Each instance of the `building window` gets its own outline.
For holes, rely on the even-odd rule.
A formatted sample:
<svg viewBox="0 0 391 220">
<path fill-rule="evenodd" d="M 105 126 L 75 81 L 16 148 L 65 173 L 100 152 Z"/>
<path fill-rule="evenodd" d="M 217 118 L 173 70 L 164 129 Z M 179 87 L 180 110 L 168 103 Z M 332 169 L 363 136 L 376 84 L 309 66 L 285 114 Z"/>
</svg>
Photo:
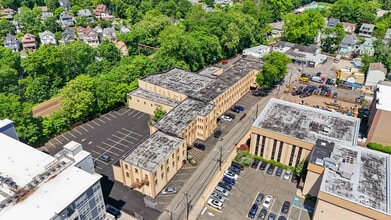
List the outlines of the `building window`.
<svg viewBox="0 0 391 220">
<path fill-rule="evenodd" d="M 163 171 L 163 165 L 161 165 L 161 171 Z"/>
<path fill-rule="evenodd" d="M 283 143 L 285 142 L 280 141 L 280 144 L 278 153 L 277 162 L 280 162 L 282 151 L 283 147 Z"/>
<path fill-rule="evenodd" d="M 145 180 L 148 180 L 148 176 L 149 175 L 145 174 Z"/>
<path fill-rule="evenodd" d="M 138 169 L 136 167 L 135 169 L 135 173 L 137 174 L 138 173 Z"/>
<path fill-rule="evenodd" d="M 296 149 L 296 147 L 297 146 L 293 145 L 291 151 L 290 159 L 289 160 L 289 164 L 287 165 L 292 166 L 293 161 Z"/>
<path fill-rule="evenodd" d="M 296 164 L 294 165 L 298 165 L 300 162 L 301 155 L 302 153 L 302 149 L 304 148 L 299 148 L 298 154 L 297 155 Z"/>
<path fill-rule="evenodd" d="M 128 169 L 128 165 L 126 163 L 125 165 L 125 169 Z"/>
<path fill-rule="evenodd" d="M 167 173 L 169 173 L 169 167 L 167 165 Z"/>
<path fill-rule="evenodd" d="M 172 158 L 173 160 L 175 155 L 173 154 L 172 154 Z"/>
<path fill-rule="evenodd" d="M 158 184 L 158 180 L 156 179 L 155 181 L 155 185 L 157 185 Z"/>
<path fill-rule="evenodd" d="M 258 133 L 257 136 L 255 146 L 255 150 L 254 154 L 257 155 L 258 155 L 259 146 L 260 136 Z"/>
<path fill-rule="evenodd" d="M 176 165 L 175 164 L 175 161 L 172 161 L 172 166 Z"/>
<path fill-rule="evenodd" d="M 126 172 L 126 177 L 130 177 L 129 172 Z"/>
<path fill-rule="evenodd" d="M 265 147 L 266 137 L 264 136 L 262 136 L 262 140 L 261 151 L 260 156 L 263 157 Z"/>
<path fill-rule="evenodd" d="M 144 100 L 144 105 L 146 105 L 146 102 Z"/>
<path fill-rule="evenodd" d="M 162 172 L 161 177 L 162 179 L 164 176 L 164 172 Z"/>
<path fill-rule="evenodd" d="M 137 99 L 137 102 L 139 102 L 139 99 Z"/>
<path fill-rule="evenodd" d="M 274 139 L 273 147 L 272 151 L 271 160 L 274 160 L 274 156 L 276 149 L 277 141 L 278 140 Z"/>
</svg>

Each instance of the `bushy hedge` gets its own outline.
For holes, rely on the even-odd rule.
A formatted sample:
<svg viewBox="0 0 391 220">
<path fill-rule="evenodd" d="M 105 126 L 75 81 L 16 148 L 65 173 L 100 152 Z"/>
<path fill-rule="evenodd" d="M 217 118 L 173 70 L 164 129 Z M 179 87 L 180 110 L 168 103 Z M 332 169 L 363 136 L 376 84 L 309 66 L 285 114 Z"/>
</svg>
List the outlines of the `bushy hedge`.
<svg viewBox="0 0 391 220">
<path fill-rule="evenodd" d="M 379 151 L 386 153 L 391 154 L 391 146 L 384 146 L 380 144 L 372 142 L 371 141 L 368 145 L 367 144 L 368 148 Z"/>
<path fill-rule="evenodd" d="M 254 158 L 261 160 L 259 161 L 264 161 L 268 163 L 287 170 L 288 169 L 294 171 L 295 171 L 295 168 L 291 166 L 286 165 L 279 162 L 277 162 L 273 160 L 267 160 L 262 157 L 254 155 L 251 155 L 248 150 L 242 151 L 244 150 L 239 150 L 238 152 L 237 150 L 237 155 L 234 159 L 234 161 L 239 163 L 245 166 L 249 166 Z"/>
</svg>

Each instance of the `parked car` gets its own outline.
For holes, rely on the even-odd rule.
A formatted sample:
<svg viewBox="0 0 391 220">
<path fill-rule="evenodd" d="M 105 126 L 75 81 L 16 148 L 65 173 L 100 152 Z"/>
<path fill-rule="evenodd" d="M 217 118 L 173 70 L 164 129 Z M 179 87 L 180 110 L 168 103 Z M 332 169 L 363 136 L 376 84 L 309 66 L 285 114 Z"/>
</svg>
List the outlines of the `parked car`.
<svg viewBox="0 0 391 220">
<path fill-rule="evenodd" d="M 273 175 L 272 174 L 274 173 L 275 165 L 271 164 L 268 168 L 267 170 L 267 174 Z"/>
<path fill-rule="evenodd" d="M 267 162 L 263 161 L 262 161 L 260 166 L 259 167 L 260 170 L 265 170 L 266 166 L 267 166 Z"/>
<path fill-rule="evenodd" d="M 235 114 L 229 113 L 225 113 L 225 116 L 227 116 L 233 119 L 235 119 Z"/>
<path fill-rule="evenodd" d="M 319 93 L 319 89 L 314 89 L 313 93 L 314 95 L 318 95 Z"/>
<path fill-rule="evenodd" d="M 194 147 L 203 151 L 206 149 L 205 145 L 204 145 L 200 143 L 196 143 L 198 142 L 194 143 L 193 147 L 194 145 Z"/>
<path fill-rule="evenodd" d="M 257 168 L 260 161 L 259 159 L 254 159 L 251 165 L 252 168 L 256 169 Z"/>
<path fill-rule="evenodd" d="M 225 197 L 215 192 L 212 192 L 210 196 L 211 198 L 220 202 L 224 203 L 225 199 Z"/>
<path fill-rule="evenodd" d="M 319 83 L 323 83 L 322 78 L 317 76 L 313 76 L 311 79 L 311 81 Z"/>
<path fill-rule="evenodd" d="M 239 105 L 235 105 L 234 108 L 239 110 L 240 111 L 244 111 L 244 107 Z"/>
<path fill-rule="evenodd" d="M 231 189 L 232 191 L 232 186 L 229 184 L 223 182 L 219 182 L 218 185 L 218 186 L 222 188 L 230 191 Z"/>
<path fill-rule="evenodd" d="M 162 193 L 163 195 L 172 194 L 176 194 L 177 193 L 177 189 L 174 187 L 168 187 L 164 189 L 163 188 Z"/>
<path fill-rule="evenodd" d="M 304 82 L 308 82 L 310 78 L 310 75 L 305 73 L 301 74 L 301 75 L 299 79 L 299 81 Z"/>
<path fill-rule="evenodd" d="M 286 201 L 285 200 L 281 208 L 281 212 L 285 214 L 287 214 L 289 210 L 290 206 L 290 202 Z"/>
<path fill-rule="evenodd" d="M 296 183 L 298 182 L 299 178 L 299 176 L 298 176 L 295 174 L 294 174 L 291 179 L 291 182 Z"/>
<path fill-rule="evenodd" d="M 318 77 L 322 76 L 321 75 L 321 72 L 317 72 L 316 75 Z"/>
<path fill-rule="evenodd" d="M 209 205 L 214 208 L 221 210 L 223 206 L 223 203 L 217 200 L 213 199 L 209 199 L 208 201 L 208 205 Z"/>
<path fill-rule="evenodd" d="M 282 173 L 283 169 L 281 167 L 277 167 L 276 174 L 275 175 L 279 177 L 283 174 Z"/>
<path fill-rule="evenodd" d="M 292 171 L 290 170 L 286 170 L 285 175 L 284 173 L 283 179 L 288 180 L 289 180 L 292 173 Z"/>
<path fill-rule="evenodd" d="M 264 208 L 262 208 L 259 214 L 257 219 L 260 220 L 264 220 L 267 214 L 267 210 Z"/>
<path fill-rule="evenodd" d="M 227 176 L 223 176 L 223 177 L 222 181 L 227 184 L 232 186 L 235 185 L 236 182 L 234 181 L 236 180 Z"/>
<path fill-rule="evenodd" d="M 263 206 L 263 207 L 268 208 L 269 208 L 272 202 L 273 198 L 271 195 L 267 195 L 264 201 Z"/>
<path fill-rule="evenodd" d="M 229 122 L 232 121 L 232 118 L 229 117 L 225 115 L 222 115 L 221 118 L 222 119 Z"/>
<path fill-rule="evenodd" d="M 217 138 L 221 136 L 222 132 L 221 130 L 216 130 L 214 133 L 214 137 Z"/>
<path fill-rule="evenodd" d="M 240 111 L 240 110 L 233 107 L 231 108 L 230 109 L 230 110 L 236 113 L 239 113 Z"/>
<path fill-rule="evenodd" d="M 261 203 L 264 197 L 264 194 L 260 193 L 259 192 L 255 201 L 258 205 Z"/>
<path fill-rule="evenodd" d="M 99 159 L 105 162 L 107 162 L 111 161 L 111 157 L 105 154 L 101 154 L 100 156 L 99 154 Z"/>
<path fill-rule="evenodd" d="M 332 96 L 333 98 L 337 98 L 338 94 L 338 92 L 334 92 Z"/>
<path fill-rule="evenodd" d="M 250 218 L 254 218 L 256 214 L 258 209 L 258 205 L 254 203 L 252 206 L 251 210 L 249 211 L 248 216 Z"/>
<path fill-rule="evenodd" d="M 243 168 L 245 167 L 241 164 L 234 161 L 232 161 L 231 164 L 232 167 L 235 167 L 241 170 L 245 169 Z"/>
<path fill-rule="evenodd" d="M 276 216 L 277 215 L 271 212 L 268 217 L 268 220 L 275 220 Z"/>
<path fill-rule="evenodd" d="M 236 167 L 231 166 L 231 167 L 228 168 L 228 172 L 229 171 L 236 173 L 238 175 L 240 175 L 240 169 Z"/>
<path fill-rule="evenodd" d="M 109 205 L 106 205 L 106 211 L 111 214 L 116 218 L 120 218 L 121 217 L 121 213 L 120 210 L 117 209 Z"/>
<path fill-rule="evenodd" d="M 237 180 L 238 176 L 236 173 L 228 170 L 226 171 L 225 171 L 224 175 L 230 178 Z"/>
<path fill-rule="evenodd" d="M 328 78 L 326 81 L 326 84 L 331 85 L 335 85 L 335 79 Z"/>
<path fill-rule="evenodd" d="M 220 194 L 224 196 L 228 196 L 228 191 L 225 189 L 219 186 L 216 186 L 214 189 L 215 192 Z"/>
<path fill-rule="evenodd" d="M 277 219 L 280 220 L 288 220 L 283 216 L 282 215 Z"/>
</svg>

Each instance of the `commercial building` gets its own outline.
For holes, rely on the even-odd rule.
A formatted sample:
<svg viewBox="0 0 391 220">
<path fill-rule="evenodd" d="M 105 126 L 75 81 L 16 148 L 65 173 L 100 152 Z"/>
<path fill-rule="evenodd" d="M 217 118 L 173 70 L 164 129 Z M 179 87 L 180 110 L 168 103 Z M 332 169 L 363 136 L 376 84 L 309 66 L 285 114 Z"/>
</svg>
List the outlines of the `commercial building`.
<svg viewBox="0 0 391 220">
<path fill-rule="evenodd" d="M 270 160 L 274 160 L 290 166 L 296 166 L 301 160 L 306 160 L 312 149 L 317 139 L 321 138 L 326 140 L 351 146 L 357 144 L 358 135 L 360 120 L 337 112 L 332 112 L 276 99 L 271 99 L 255 120 L 250 130 L 251 136 L 250 153 L 264 158 Z"/>
<path fill-rule="evenodd" d="M 317 196 L 316 208 L 312 219 L 322 220 L 333 219 L 369 219 L 386 220 L 391 219 L 391 166 L 391 155 L 386 154 L 361 147 L 355 147 L 338 144 L 322 140 L 318 140 L 311 153 L 309 158 L 308 171 L 304 188 L 309 194 Z"/>
<path fill-rule="evenodd" d="M 376 87 L 373 100 L 370 109 L 370 114 L 368 120 L 369 129 L 367 137 L 367 145 L 369 142 L 373 142 L 385 145 L 386 146 L 391 146 L 391 137 L 390 133 L 391 127 L 391 101 L 390 97 L 391 91 L 391 82 L 384 81 L 380 81 Z"/>
<path fill-rule="evenodd" d="M 0 219 L 53 219 L 57 220 L 68 219 L 91 219 L 98 220 L 105 219 L 106 211 L 99 179 L 100 181 L 101 176 L 94 172 L 94 165 L 92 159 L 91 154 L 83 150 L 80 144 L 73 142 L 66 145 L 63 150 L 54 157 L 33 148 L 13 138 L 13 133 L 9 121 L 4 123 L 7 128 L 1 127 L 0 138 L 0 168 Z"/>
<path fill-rule="evenodd" d="M 196 73 L 176 68 L 164 73 L 155 73 L 139 79 L 139 88 L 129 93 L 128 105 L 132 108 L 153 115 L 157 107 L 162 107 L 167 113 L 162 119 L 150 125 L 151 136 L 138 145 L 134 151 L 128 153 L 120 160 L 119 164 L 113 166 L 115 179 L 127 186 L 153 198 L 157 196 L 160 192 L 186 161 L 187 153 L 187 147 L 193 144 L 197 139 L 206 140 L 217 129 L 217 119 L 248 92 L 255 81 L 255 77 L 261 68 L 261 63 L 256 59 L 248 57 L 239 59 L 226 69 L 215 67 L 208 67 Z"/>
</svg>

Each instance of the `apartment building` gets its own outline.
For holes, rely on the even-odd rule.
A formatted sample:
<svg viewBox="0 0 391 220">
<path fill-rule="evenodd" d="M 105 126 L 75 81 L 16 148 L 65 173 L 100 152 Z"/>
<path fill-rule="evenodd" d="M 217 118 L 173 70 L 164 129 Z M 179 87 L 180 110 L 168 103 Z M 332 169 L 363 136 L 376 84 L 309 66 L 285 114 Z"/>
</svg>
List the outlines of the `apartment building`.
<svg viewBox="0 0 391 220">
<path fill-rule="evenodd" d="M 330 112 L 277 99 L 271 99 L 254 122 L 250 130 L 251 136 L 250 153 L 264 158 L 270 160 L 274 160 L 290 166 L 296 166 L 301 160 L 306 160 L 316 142 L 316 140 L 320 138 L 351 146 L 355 146 L 357 143 L 360 119 L 355 118 L 335 112 Z"/>
<path fill-rule="evenodd" d="M 176 68 L 164 73 L 155 73 L 139 79 L 139 88 L 129 93 L 128 105 L 132 108 L 152 115 L 157 107 L 162 107 L 167 113 L 163 118 L 150 126 L 151 136 L 121 159 L 118 166 L 113 166 L 116 180 L 131 188 L 155 198 L 186 161 L 187 153 L 187 147 L 193 144 L 197 139 L 206 140 L 217 129 L 217 119 L 248 92 L 255 81 L 256 74 L 261 70 L 261 63 L 256 59 L 248 57 L 237 60 L 230 66 L 225 69 L 216 67 L 208 67 L 196 73 Z M 154 164 L 151 168 L 143 164 L 139 158 L 143 158 Z M 153 152 L 159 152 L 167 147 L 167 150 L 155 157 Z M 171 140 L 162 144 L 162 140 Z M 151 150 L 150 154 L 141 154 Z"/>
<path fill-rule="evenodd" d="M 15 133 L 12 125 L 9 120 L 1 120 L 0 135 L 0 186 L 0 219 L 53 219 L 57 220 L 76 219 L 86 219 L 101 220 L 106 218 L 106 211 L 99 179 L 102 177 L 94 171 L 94 166 L 91 154 L 83 150 L 80 144 L 72 142 L 64 146 L 63 150 L 53 157 L 21 142 L 14 138 Z"/>
<path fill-rule="evenodd" d="M 390 180 L 391 182 L 390 168 L 391 156 L 387 154 L 357 146 L 347 146 L 323 140 L 317 140 L 309 158 L 308 171 L 304 188 L 309 194 L 317 196 L 316 208 L 312 219 L 322 220 L 331 219 L 371 219 L 386 220 L 391 219 L 391 201 Z"/>
</svg>

